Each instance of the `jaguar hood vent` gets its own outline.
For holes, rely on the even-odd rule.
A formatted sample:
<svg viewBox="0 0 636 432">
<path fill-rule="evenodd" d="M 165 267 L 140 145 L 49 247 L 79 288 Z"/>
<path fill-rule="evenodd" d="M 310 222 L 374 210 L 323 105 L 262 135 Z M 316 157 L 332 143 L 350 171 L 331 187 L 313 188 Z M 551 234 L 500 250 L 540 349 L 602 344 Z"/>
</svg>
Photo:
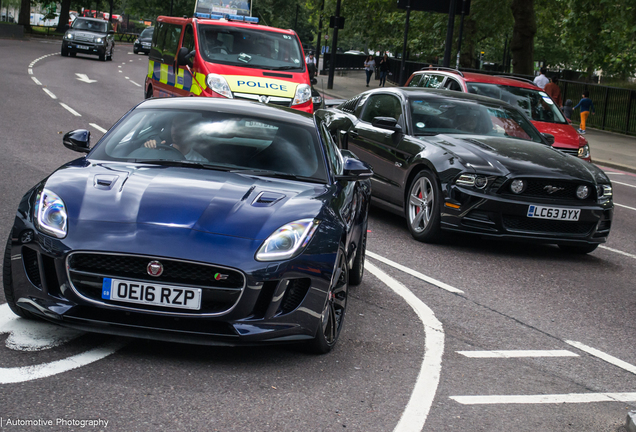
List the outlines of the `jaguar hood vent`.
<svg viewBox="0 0 636 432">
<path fill-rule="evenodd" d="M 272 192 L 261 192 L 257 196 L 252 203 L 252 206 L 257 207 L 268 207 L 273 205 L 285 197 L 285 195 L 280 193 Z"/>
</svg>

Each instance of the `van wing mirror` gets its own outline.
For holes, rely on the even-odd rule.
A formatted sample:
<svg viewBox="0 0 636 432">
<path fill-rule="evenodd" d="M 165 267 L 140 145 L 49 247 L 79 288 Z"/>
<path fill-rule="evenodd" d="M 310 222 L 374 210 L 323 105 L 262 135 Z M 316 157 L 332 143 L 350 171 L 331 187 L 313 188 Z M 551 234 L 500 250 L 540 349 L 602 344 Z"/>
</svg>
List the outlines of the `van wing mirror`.
<svg viewBox="0 0 636 432">
<path fill-rule="evenodd" d="M 189 65 L 189 60 L 194 56 L 195 52 L 193 49 L 193 51 L 189 51 L 187 47 L 181 47 L 179 50 L 177 57 L 177 67 L 181 66 L 185 66 Z"/>
</svg>

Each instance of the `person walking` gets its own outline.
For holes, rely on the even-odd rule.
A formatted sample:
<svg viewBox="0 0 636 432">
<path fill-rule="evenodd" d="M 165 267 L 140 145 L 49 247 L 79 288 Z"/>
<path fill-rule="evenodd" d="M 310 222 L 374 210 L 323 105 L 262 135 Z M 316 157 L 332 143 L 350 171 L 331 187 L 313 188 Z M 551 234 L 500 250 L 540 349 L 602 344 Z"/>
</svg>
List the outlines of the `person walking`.
<svg viewBox="0 0 636 432">
<path fill-rule="evenodd" d="M 595 109 L 592 101 L 589 97 L 589 91 L 585 90 L 582 95 L 582 98 L 579 102 L 573 109 L 574 110 L 580 107 L 580 127 L 578 131 L 579 133 L 584 134 L 586 133 L 586 123 L 587 119 L 590 114 L 595 114 Z"/>
<path fill-rule="evenodd" d="M 383 57 L 380 61 L 379 70 L 380 68 L 380 82 L 379 86 L 384 87 L 386 82 L 386 78 L 389 72 L 389 66 L 388 55 L 385 53 Z"/>
<path fill-rule="evenodd" d="M 375 61 L 373 56 L 369 55 L 365 61 L 364 63 L 364 67 L 366 74 L 366 87 L 369 87 L 369 83 L 375 67 Z"/>
<path fill-rule="evenodd" d="M 549 83 L 549 79 L 545 75 L 547 71 L 545 67 L 540 68 L 540 73 L 534 80 L 534 84 L 541 88 L 542 89 Z"/>
<path fill-rule="evenodd" d="M 309 55 L 305 58 L 310 81 L 313 85 L 313 80 L 316 74 L 317 70 L 317 64 L 315 56 L 314 58 L 314 53 L 313 51 L 309 51 Z"/>
<path fill-rule="evenodd" d="M 562 106 L 562 101 L 561 90 L 558 84 L 558 77 L 553 77 L 551 81 L 545 85 L 544 90 L 553 100 L 557 105 L 560 109 Z"/>
<path fill-rule="evenodd" d="M 573 103 L 571 99 L 567 99 L 564 106 L 562 110 L 566 118 L 571 121 L 573 112 Z"/>
</svg>

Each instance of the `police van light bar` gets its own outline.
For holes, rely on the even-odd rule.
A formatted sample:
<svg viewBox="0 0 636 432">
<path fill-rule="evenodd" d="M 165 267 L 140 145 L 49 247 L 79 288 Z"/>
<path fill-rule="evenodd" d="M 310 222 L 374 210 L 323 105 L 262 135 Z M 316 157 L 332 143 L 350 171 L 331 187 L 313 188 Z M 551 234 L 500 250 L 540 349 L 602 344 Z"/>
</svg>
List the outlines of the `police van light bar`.
<svg viewBox="0 0 636 432">
<path fill-rule="evenodd" d="M 216 13 L 208 14 L 210 13 L 202 13 L 198 12 L 193 15 L 197 18 L 221 20 L 222 19 L 234 21 L 240 21 L 257 24 L 259 21 L 259 17 L 251 17 L 239 15 L 220 14 Z"/>
<path fill-rule="evenodd" d="M 208 19 L 210 18 L 210 14 L 202 13 L 201 13 L 198 12 L 193 15 L 197 18 Z"/>
<path fill-rule="evenodd" d="M 244 19 L 245 23 L 246 22 L 257 24 L 259 22 L 259 18 L 257 17 L 251 17 L 245 16 Z"/>
<path fill-rule="evenodd" d="M 229 20 L 238 21 L 244 21 L 244 16 L 238 15 L 229 15 L 228 18 Z"/>
</svg>

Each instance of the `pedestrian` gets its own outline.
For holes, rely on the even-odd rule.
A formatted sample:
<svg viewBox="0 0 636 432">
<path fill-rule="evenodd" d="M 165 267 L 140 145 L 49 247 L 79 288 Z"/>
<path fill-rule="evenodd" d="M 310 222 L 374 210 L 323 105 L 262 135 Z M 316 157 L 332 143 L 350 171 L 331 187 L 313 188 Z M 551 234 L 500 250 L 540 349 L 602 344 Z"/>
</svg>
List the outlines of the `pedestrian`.
<svg viewBox="0 0 636 432">
<path fill-rule="evenodd" d="M 379 70 L 380 68 L 380 82 L 379 86 L 384 87 L 386 82 L 386 78 L 389 72 L 389 66 L 388 55 L 385 53 L 383 57 L 380 61 Z"/>
<path fill-rule="evenodd" d="M 558 77 L 553 77 L 550 83 L 545 85 L 544 90 L 553 100 L 557 105 L 560 109 L 562 106 L 562 101 L 561 90 L 558 84 Z"/>
<path fill-rule="evenodd" d="M 375 61 L 373 56 L 369 55 L 365 61 L 364 63 L 364 67 L 366 74 L 366 87 L 369 87 L 369 83 L 375 67 Z"/>
<path fill-rule="evenodd" d="M 309 53 L 305 60 L 306 60 L 307 68 L 310 80 L 311 81 L 313 85 L 313 81 L 315 74 L 316 76 L 317 68 L 317 63 L 313 51 L 309 51 Z"/>
<path fill-rule="evenodd" d="M 573 103 L 571 99 L 567 99 L 563 108 L 563 112 L 566 118 L 571 121 L 573 112 Z"/>
<path fill-rule="evenodd" d="M 541 88 L 542 89 L 544 89 L 545 85 L 549 83 L 549 80 L 545 75 L 547 71 L 545 67 L 540 68 L 540 73 L 534 80 L 534 84 Z"/>
<path fill-rule="evenodd" d="M 584 134 L 586 133 L 586 122 L 589 115 L 595 113 L 595 109 L 592 101 L 589 97 L 589 91 L 585 90 L 582 95 L 582 98 L 579 102 L 572 110 L 580 108 L 580 127 L 578 131 L 579 133 Z"/>
</svg>

